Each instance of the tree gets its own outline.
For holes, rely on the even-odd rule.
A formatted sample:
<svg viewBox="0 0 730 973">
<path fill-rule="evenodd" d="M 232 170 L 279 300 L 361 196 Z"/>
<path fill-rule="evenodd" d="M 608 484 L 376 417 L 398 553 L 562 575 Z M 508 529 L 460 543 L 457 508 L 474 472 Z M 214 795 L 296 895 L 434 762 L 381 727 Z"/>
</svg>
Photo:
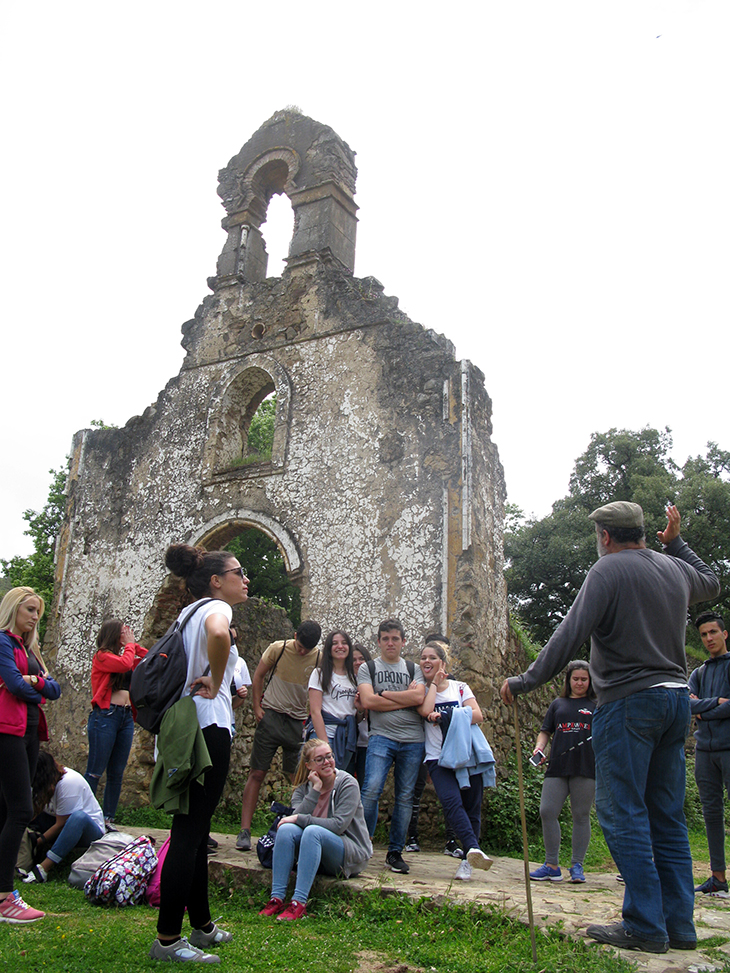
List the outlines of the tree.
<svg viewBox="0 0 730 973">
<path fill-rule="evenodd" d="M 637 432 L 613 429 L 592 436 L 588 447 L 576 461 L 570 480 L 569 495 L 554 503 L 550 516 L 519 523 L 505 534 L 506 575 L 511 606 L 536 641 L 545 642 L 565 616 L 596 556 L 595 537 L 585 518 L 593 509 L 614 500 L 628 500 L 639 503 L 644 511 L 648 546 L 659 550 L 655 532 L 664 526 L 667 503 L 676 502 L 682 515 L 682 536 L 703 560 L 717 573 L 723 589 L 716 606 L 719 611 L 730 610 L 730 455 L 709 442 L 706 456 L 687 460 L 681 471 L 671 458 L 672 438 L 668 428 L 661 431 L 647 427 Z"/>
<path fill-rule="evenodd" d="M 275 424 L 276 402 L 276 394 L 272 392 L 260 405 L 252 418 L 249 428 L 246 451 L 248 455 L 255 455 L 263 459 L 270 459 L 272 451 Z"/>
<path fill-rule="evenodd" d="M 720 582 L 721 591 L 715 607 L 726 615 L 726 624 L 730 623 L 730 453 L 719 449 L 717 445 L 711 442 L 707 446 L 707 455 L 688 459 L 682 469 L 682 478 L 679 484 L 677 503 L 683 518 L 682 534 L 690 545 L 706 563 L 712 567 Z"/>
<path fill-rule="evenodd" d="M 673 498 L 676 487 L 677 468 L 669 454 L 672 447 L 671 431 L 667 428 L 662 431 L 646 427 L 637 432 L 612 428 L 605 434 L 594 433 L 586 450 L 576 461 L 569 483 L 570 496 L 588 513 L 598 507 L 615 500 L 631 500 L 642 505 L 646 518 L 654 517 L 663 518 L 667 501 Z"/>
<path fill-rule="evenodd" d="M 249 594 L 281 606 L 287 613 L 296 629 L 301 622 L 301 596 L 299 590 L 289 581 L 283 556 L 274 542 L 267 536 L 255 528 L 248 528 L 227 544 L 227 550 L 236 555 L 249 579 Z"/>
<path fill-rule="evenodd" d="M 30 586 L 44 598 L 48 611 L 53 599 L 54 571 L 54 557 L 56 540 L 64 519 L 66 501 L 65 492 L 67 469 L 49 470 L 52 478 L 47 502 L 40 512 L 29 509 L 23 513 L 23 518 L 29 525 L 24 534 L 32 538 L 34 550 L 28 557 L 15 556 L 8 560 L 0 559 L 5 576 L 11 587 Z M 45 614 L 39 627 L 39 635 L 42 640 L 45 630 L 47 617 Z"/>
</svg>

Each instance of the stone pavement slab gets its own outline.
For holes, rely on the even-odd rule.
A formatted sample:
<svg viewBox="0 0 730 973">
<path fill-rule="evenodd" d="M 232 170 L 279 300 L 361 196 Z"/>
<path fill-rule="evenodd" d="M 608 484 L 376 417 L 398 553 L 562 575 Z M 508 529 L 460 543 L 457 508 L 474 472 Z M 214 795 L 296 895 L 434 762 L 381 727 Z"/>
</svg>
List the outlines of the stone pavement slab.
<svg viewBox="0 0 730 973">
<path fill-rule="evenodd" d="M 417 898 L 426 897 L 438 902 L 474 903 L 497 906 L 527 925 L 528 912 L 522 859 L 493 858 L 493 866 L 487 871 L 474 870 L 472 881 L 464 882 L 453 879 L 460 862 L 437 851 L 403 854 L 410 867 L 409 875 L 394 873 L 385 864 L 386 848 L 376 845 L 374 857 L 364 872 L 348 881 L 348 886 L 358 889 L 375 889 L 387 894 L 402 894 Z M 607 924 L 620 921 L 623 889 L 615 874 L 586 872 L 586 884 L 572 884 L 567 880 L 568 872 L 563 869 L 563 882 L 530 882 L 536 929 L 558 926 L 567 935 L 577 939 L 586 939 L 585 928 L 592 923 Z M 675 973 L 719 969 L 702 949 L 702 940 L 723 935 L 729 941 L 719 949 L 730 961 L 730 900 L 696 896 L 695 915 L 699 949 L 692 951 L 671 950 L 659 955 L 619 949 L 621 955 L 636 962 L 641 973 Z M 250 878 L 269 884 L 271 872 L 260 867 L 255 850 L 243 854 L 235 849 L 235 835 L 214 834 L 220 848 L 209 858 L 210 878 L 217 884 L 234 887 Z M 161 843 L 168 833 L 154 829 L 124 828 L 129 834 L 153 834 Z M 317 881 L 327 884 L 338 880 L 322 878 Z M 532 870 L 542 863 L 531 863 Z M 596 944 L 596 948 L 613 948 Z M 540 945 L 537 939 L 538 961 Z"/>
</svg>

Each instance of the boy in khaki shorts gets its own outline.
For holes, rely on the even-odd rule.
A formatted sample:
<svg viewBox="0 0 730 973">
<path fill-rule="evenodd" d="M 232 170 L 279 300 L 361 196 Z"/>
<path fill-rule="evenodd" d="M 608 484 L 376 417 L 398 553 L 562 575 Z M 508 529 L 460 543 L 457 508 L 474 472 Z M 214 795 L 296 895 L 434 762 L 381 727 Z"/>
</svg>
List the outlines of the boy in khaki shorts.
<svg viewBox="0 0 730 973">
<path fill-rule="evenodd" d="M 301 623 L 294 639 L 274 642 L 264 652 L 254 674 L 252 684 L 253 708 L 257 724 L 252 746 L 249 775 L 243 792 L 241 822 L 241 829 L 236 841 L 236 850 L 247 851 L 251 849 L 250 829 L 261 786 L 277 750 L 281 747 L 283 769 L 292 781 L 295 772 L 302 743 L 302 728 L 308 714 L 308 680 L 320 660 L 317 645 L 321 636 L 321 626 L 312 620 Z M 271 674 L 264 693 L 264 684 L 267 673 Z"/>
</svg>

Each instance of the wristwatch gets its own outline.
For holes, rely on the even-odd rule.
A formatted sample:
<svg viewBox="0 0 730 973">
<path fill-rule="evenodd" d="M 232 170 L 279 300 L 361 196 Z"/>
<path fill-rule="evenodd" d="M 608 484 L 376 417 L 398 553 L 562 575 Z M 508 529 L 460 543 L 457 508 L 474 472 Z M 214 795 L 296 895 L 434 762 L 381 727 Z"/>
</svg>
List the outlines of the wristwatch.
<svg viewBox="0 0 730 973">
<path fill-rule="evenodd" d="M 30 680 L 30 684 L 35 687 L 38 683 L 38 676 L 36 675 L 31 675 Z"/>
</svg>

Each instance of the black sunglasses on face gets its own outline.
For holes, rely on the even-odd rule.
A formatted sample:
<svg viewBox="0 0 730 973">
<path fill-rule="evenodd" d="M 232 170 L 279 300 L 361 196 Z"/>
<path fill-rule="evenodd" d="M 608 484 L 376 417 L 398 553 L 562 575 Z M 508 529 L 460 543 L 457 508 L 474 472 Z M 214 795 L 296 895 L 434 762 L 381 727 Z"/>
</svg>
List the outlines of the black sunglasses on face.
<svg viewBox="0 0 730 973">
<path fill-rule="evenodd" d="M 242 580 L 245 579 L 245 575 L 244 570 L 241 566 L 233 569 L 227 569 L 219 574 L 222 575 L 229 573 L 236 573 L 240 576 Z"/>
</svg>

